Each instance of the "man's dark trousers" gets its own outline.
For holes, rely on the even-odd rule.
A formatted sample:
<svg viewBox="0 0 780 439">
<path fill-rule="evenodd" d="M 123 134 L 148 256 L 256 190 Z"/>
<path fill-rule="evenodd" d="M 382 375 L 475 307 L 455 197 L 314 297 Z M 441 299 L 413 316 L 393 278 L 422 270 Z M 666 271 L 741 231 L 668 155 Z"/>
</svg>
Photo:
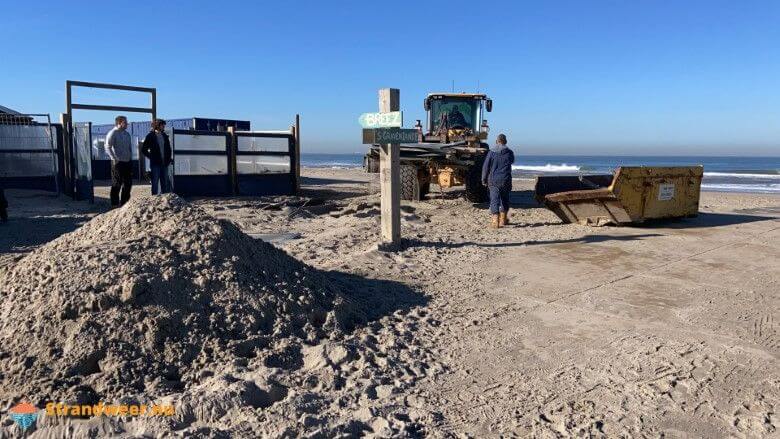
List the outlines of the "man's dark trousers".
<svg viewBox="0 0 780 439">
<path fill-rule="evenodd" d="M 111 174 L 112 178 L 112 182 L 110 194 L 111 202 L 112 207 L 117 207 L 125 204 L 130 198 L 132 183 L 132 171 L 131 162 L 118 161 L 113 163 Z M 120 189 L 121 191 L 121 200 L 120 197 Z"/>
<path fill-rule="evenodd" d="M 0 190 L 0 220 L 4 222 L 8 220 L 7 210 L 8 204 L 6 199 L 4 195 L 4 191 L 1 187 Z"/>
<path fill-rule="evenodd" d="M 500 212 L 508 213 L 509 209 L 509 198 L 512 188 L 511 181 L 508 185 L 504 185 L 500 187 L 492 186 L 489 187 L 490 201 L 490 211 L 494 216 Z"/>
</svg>

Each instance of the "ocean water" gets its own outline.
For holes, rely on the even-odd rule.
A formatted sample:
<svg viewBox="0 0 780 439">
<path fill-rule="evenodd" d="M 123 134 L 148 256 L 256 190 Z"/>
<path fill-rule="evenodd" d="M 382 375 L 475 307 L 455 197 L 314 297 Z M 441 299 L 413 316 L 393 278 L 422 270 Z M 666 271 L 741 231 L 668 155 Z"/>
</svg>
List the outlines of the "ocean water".
<svg viewBox="0 0 780 439">
<path fill-rule="evenodd" d="M 780 157 L 735 157 L 667 156 L 562 156 L 552 155 L 546 156 L 517 154 L 513 174 L 518 178 L 533 178 L 539 175 L 569 175 L 611 173 L 619 166 L 667 166 L 704 165 L 703 189 L 711 191 L 765 193 L 780 193 Z M 362 154 L 305 154 L 301 156 L 302 165 L 308 167 L 347 168 L 362 168 Z"/>
</svg>

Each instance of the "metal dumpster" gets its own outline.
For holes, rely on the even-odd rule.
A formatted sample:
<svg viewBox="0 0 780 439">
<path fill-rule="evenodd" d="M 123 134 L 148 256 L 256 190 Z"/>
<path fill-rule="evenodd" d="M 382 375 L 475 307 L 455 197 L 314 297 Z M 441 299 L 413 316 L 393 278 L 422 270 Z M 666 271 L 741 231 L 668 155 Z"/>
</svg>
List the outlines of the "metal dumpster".
<svg viewBox="0 0 780 439">
<path fill-rule="evenodd" d="M 703 170 L 702 166 L 690 167 L 622 167 L 617 170 L 610 185 L 604 188 L 568 191 L 545 195 L 544 204 L 566 223 L 577 223 L 595 226 L 614 224 L 639 223 L 649 219 L 688 217 L 697 215 Z"/>
</svg>

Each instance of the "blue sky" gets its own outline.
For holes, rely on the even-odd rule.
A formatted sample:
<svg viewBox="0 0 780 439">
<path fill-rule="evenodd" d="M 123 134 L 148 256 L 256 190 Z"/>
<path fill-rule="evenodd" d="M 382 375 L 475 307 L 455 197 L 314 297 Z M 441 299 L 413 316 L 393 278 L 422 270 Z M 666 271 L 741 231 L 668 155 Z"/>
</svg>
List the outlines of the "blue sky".
<svg viewBox="0 0 780 439">
<path fill-rule="evenodd" d="M 250 119 L 255 129 L 285 129 L 300 112 L 304 152 L 361 152 L 358 114 L 377 109 L 377 88 L 401 88 L 401 104 L 408 126 L 425 115 L 421 104 L 427 92 L 449 91 L 454 79 L 456 91 L 476 92 L 477 85 L 494 100 L 494 112 L 489 114 L 492 140 L 499 131 L 507 134 L 513 147 L 528 154 L 717 155 L 780 155 L 780 1 L 610 1 L 404 2 L 298 1 L 276 2 L 47 2 L 4 2 L 0 23 L 2 79 L 0 83 L 0 104 L 23 112 L 63 113 L 65 79 L 157 86 L 160 117 L 172 118 L 197 116 Z M 118 105 L 144 104 L 136 96 L 80 93 L 78 100 L 93 102 L 109 97 Z M 109 115 L 81 112 L 76 119 L 106 121 Z"/>
</svg>

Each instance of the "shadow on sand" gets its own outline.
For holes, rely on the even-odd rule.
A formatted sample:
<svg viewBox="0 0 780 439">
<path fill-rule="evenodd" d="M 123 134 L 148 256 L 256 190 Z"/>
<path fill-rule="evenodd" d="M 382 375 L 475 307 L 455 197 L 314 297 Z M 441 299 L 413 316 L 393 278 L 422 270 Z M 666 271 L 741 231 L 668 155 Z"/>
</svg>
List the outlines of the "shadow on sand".
<svg viewBox="0 0 780 439">
<path fill-rule="evenodd" d="M 404 247 L 422 247 L 445 248 L 458 248 L 470 246 L 489 248 L 499 248 L 542 245 L 548 245 L 570 243 L 597 243 L 609 241 L 631 241 L 663 235 L 652 233 L 650 234 L 642 234 L 623 236 L 597 235 L 589 235 L 577 238 L 542 241 L 507 242 L 499 243 L 480 243 L 471 241 L 451 243 L 447 242 L 431 242 L 414 239 L 409 239 L 404 241 Z"/>
<path fill-rule="evenodd" d="M 17 217 L 11 216 L 8 222 L 0 224 L 0 254 L 9 253 L 23 253 L 29 251 L 31 247 L 42 245 L 66 233 L 73 231 L 89 219 L 83 216 Z"/>
<path fill-rule="evenodd" d="M 717 227 L 771 220 L 780 220 L 780 216 L 768 216 L 721 213 L 700 213 L 695 217 L 676 219 L 668 219 L 650 220 L 643 223 L 628 226 L 635 228 L 642 228 L 649 229 L 658 228 L 681 229 Z"/>
<path fill-rule="evenodd" d="M 4 192 L 9 204 L 8 212 L 9 218 L 7 223 L 0 223 L 0 254 L 25 253 L 64 234 L 75 230 L 97 213 L 105 212 L 105 206 L 96 204 L 92 205 L 85 202 L 76 202 L 66 196 L 38 190 L 12 190 Z"/>
<path fill-rule="evenodd" d="M 362 310 L 367 319 L 367 323 L 398 311 L 406 311 L 414 307 L 424 305 L 429 301 L 426 296 L 403 283 L 397 281 L 380 279 L 374 279 L 337 271 L 328 271 L 323 274 L 343 287 L 342 294 L 358 308 Z"/>
<path fill-rule="evenodd" d="M 309 187 L 301 187 L 301 196 L 312 198 L 318 198 L 325 199 L 329 201 L 338 201 L 363 195 L 366 195 L 366 192 L 359 189 L 353 191 L 340 188 L 338 189 L 317 188 Z"/>
<path fill-rule="evenodd" d="M 518 190 L 510 192 L 510 207 L 515 209 L 522 208 L 537 208 L 542 207 L 534 198 L 534 190 Z M 428 196 L 428 199 L 465 199 L 465 190 L 459 187 L 458 188 L 444 192 L 432 189 Z M 488 210 L 490 202 L 486 201 L 481 203 L 473 203 L 471 206 Z"/>
<path fill-rule="evenodd" d="M 510 203 L 511 207 L 530 208 L 534 208 L 543 207 L 538 203 L 537 203 L 534 197 L 534 190 L 522 190 L 520 191 L 512 191 L 510 194 Z"/>
<path fill-rule="evenodd" d="M 345 179 L 325 178 L 319 177 L 301 176 L 301 185 L 324 185 L 347 184 L 368 184 L 370 181 L 360 180 Z"/>
</svg>

